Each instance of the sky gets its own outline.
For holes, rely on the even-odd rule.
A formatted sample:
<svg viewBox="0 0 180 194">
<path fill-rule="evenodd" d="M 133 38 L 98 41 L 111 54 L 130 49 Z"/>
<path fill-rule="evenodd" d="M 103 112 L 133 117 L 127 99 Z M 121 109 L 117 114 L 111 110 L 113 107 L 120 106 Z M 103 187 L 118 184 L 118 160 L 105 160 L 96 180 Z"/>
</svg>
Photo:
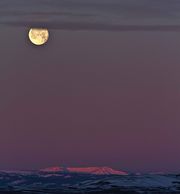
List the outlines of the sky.
<svg viewBox="0 0 180 194">
<path fill-rule="evenodd" d="M 132 172 L 180 172 L 180 157 L 179 153 L 180 143 L 179 139 L 180 133 L 180 57 L 179 53 L 180 47 L 180 4 L 179 0 L 33 0 L 29 1 L 19 0 L 0 0 L 0 87 L 1 91 L 0 106 L 0 169 L 37 169 L 55 165 L 78 166 L 107 166 Z M 41 47 L 33 46 L 29 41 L 27 35 L 30 27 L 45 27 L 49 29 L 50 39 L 46 45 Z"/>
</svg>

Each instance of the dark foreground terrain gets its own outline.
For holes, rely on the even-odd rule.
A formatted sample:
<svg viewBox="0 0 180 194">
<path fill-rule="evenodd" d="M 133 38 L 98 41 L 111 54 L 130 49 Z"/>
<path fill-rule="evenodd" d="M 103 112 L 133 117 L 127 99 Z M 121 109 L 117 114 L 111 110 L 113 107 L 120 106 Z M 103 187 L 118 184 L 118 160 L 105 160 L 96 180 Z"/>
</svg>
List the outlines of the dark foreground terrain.
<svg viewBox="0 0 180 194">
<path fill-rule="evenodd" d="M 127 175 L 100 175 L 77 173 L 55 172 L 30 171 L 26 172 L 0 172 L 0 194 L 50 194 L 122 194 L 141 194 L 139 193 L 150 194 L 152 193 L 157 194 L 174 194 L 172 193 L 180 194 L 180 176 L 176 175 L 160 175 L 156 174 L 152 175 L 147 174 L 145 175 L 133 175 L 135 174 Z"/>
</svg>

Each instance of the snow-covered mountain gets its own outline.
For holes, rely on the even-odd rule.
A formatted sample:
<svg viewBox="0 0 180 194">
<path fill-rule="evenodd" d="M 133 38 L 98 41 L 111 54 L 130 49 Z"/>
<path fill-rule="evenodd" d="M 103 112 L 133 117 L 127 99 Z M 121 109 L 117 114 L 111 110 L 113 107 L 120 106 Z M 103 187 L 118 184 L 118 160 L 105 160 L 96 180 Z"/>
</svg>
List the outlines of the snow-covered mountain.
<svg viewBox="0 0 180 194">
<path fill-rule="evenodd" d="M 60 167 L 56 166 L 58 167 L 51 167 L 43 169 L 40 170 L 43 172 L 64 172 L 68 173 L 66 172 L 73 173 L 82 173 L 98 175 L 125 175 L 129 174 L 127 172 L 115 170 L 109 167 L 65 167 L 67 168 L 63 167 Z"/>
</svg>

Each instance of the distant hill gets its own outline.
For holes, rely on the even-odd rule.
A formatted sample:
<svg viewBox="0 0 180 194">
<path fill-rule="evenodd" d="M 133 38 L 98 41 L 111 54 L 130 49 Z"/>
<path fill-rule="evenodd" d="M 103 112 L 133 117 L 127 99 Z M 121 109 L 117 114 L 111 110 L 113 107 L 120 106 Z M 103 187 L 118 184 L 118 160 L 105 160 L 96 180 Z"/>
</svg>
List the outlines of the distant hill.
<svg viewBox="0 0 180 194">
<path fill-rule="evenodd" d="M 127 175 L 128 173 L 123 171 L 115 170 L 109 167 L 66 167 L 68 168 L 62 167 L 57 166 L 55 167 L 51 167 L 43 169 L 42 169 L 39 171 L 46 172 L 61 172 L 78 173 L 82 173 L 98 175 Z"/>
</svg>

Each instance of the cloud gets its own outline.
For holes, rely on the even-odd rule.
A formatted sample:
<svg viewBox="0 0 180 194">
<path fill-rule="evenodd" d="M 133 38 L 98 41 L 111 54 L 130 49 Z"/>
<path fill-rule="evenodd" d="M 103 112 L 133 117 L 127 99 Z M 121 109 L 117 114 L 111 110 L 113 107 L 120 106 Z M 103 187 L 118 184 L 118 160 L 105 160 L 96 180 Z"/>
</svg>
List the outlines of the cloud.
<svg viewBox="0 0 180 194">
<path fill-rule="evenodd" d="M 99 30 L 122 31 L 168 31 L 172 30 L 175 31 L 179 30 L 180 11 L 179 7 L 180 3 L 179 0 L 169 0 L 33 0 L 29 1 L 21 0 L 0 0 L 0 23 L 3 24 L 28 27 L 44 27 L 56 29 L 69 30 Z"/>
</svg>

